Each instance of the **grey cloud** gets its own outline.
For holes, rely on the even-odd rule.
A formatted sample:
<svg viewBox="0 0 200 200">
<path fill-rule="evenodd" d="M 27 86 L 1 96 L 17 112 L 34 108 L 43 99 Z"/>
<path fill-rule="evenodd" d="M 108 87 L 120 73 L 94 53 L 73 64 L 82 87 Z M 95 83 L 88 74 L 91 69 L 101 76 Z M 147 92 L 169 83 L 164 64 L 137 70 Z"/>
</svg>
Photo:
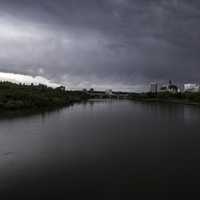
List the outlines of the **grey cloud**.
<svg viewBox="0 0 200 200">
<path fill-rule="evenodd" d="M 117 84 L 126 85 L 143 84 L 153 80 L 165 80 L 172 79 L 178 82 L 189 81 L 199 81 L 199 76 L 200 70 L 199 66 L 200 60 L 198 53 L 200 49 L 200 39 L 199 41 L 200 30 L 199 26 L 200 20 L 200 2 L 196 0 L 87 0 L 56 0 L 45 0 L 47 1 L 37 0 L 33 1 L 29 0 L 0 0 L 0 19 L 4 19 L 4 23 L 0 24 L 0 71 L 13 72 L 34 75 L 38 75 L 42 68 L 43 75 L 50 79 L 75 86 L 78 85 L 93 85 L 97 83 L 101 85 Z M 13 32 L 17 31 L 23 35 L 11 35 L 6 37 L 5 32 L 9 25 Z"/>
</svg>

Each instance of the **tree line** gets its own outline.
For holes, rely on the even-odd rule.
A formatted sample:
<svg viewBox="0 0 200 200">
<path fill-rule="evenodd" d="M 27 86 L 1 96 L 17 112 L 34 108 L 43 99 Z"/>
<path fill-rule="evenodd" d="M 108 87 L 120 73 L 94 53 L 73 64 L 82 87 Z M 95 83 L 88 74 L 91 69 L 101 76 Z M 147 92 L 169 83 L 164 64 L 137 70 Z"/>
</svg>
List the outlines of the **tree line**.
<svg viewBox="0 0 200 200">
<path fill-rule="evenodd" d="M 143 93 L 137 94 L 139 93 L 135 93 L 131 95 L 130 94 L 130 99 L 137 100 L 145 100 L 154 101 L 158 100 L 165 101 L 175 100 L 184 102 L 199 103 L 200 105 L 200 92 L 186 92 L 178 93 L 164 92 L 160 92 L 156 93 L 146 92 L 148 93 Z"/>
<path fill-rule="evenodd" d="M 19 109 L 24 109 L 33 108 L 40 109 L 44 108 L 53 107 L 63 106 L 76 102 L 86 100 L 89 98 L 88 95 L 81 91 L 66 91 L 64 87 L 63 86 L 55 88 L 52 88 L 42 84 L 36 85 L 17 84 L 9 82 L 0 82 L 0 109 L 12 110 Z"/>
</svg>

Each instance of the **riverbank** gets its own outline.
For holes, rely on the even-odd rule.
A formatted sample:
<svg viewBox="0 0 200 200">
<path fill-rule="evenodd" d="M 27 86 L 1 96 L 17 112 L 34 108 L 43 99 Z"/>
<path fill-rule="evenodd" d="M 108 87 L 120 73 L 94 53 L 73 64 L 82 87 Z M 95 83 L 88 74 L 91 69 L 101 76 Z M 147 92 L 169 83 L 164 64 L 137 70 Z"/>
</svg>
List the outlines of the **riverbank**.
<svg viewBox="0 0 200 200">
<path fill-rule="evenodd" d="M 130 98 L 130 100 L 144 102 L 150 102 L 165 103 L 182 104 L 187 105 L 200 106 L 200 93 L 181 93 L 177 94 L 163 93 L 159 93 L 155 95 L 156 94 L 146 93 L 141 93 L 143 94 L 132 95 Z"/>
<path fill-rule="evenodd" d="M 28 85 L 16 84 L 8 82 L 1 82 L 0 85 L 0 111 L 2 112 L 22 110 L 39 110 L 54 109 L 70 105 L 77 102 L 85 101 L 90 98 L 89 97 L 88 95 L 83 92 L 79 91 L 66 91 L 64 87 L 53 88 L 45 86 L 46 85 Z"/>
<path fill-rule="evenodd" d="M 152 102 L 159 103 L 167 103 L 178 104 L 191 105 L 196 106 L 200 106 L 200 103 L 187 101 L 185 100 L 168 99 L 165 100 L 161 99 L 160 99 L 130 99 L 134 101 L 147 102 L 154 103 Z"/>
</svg>

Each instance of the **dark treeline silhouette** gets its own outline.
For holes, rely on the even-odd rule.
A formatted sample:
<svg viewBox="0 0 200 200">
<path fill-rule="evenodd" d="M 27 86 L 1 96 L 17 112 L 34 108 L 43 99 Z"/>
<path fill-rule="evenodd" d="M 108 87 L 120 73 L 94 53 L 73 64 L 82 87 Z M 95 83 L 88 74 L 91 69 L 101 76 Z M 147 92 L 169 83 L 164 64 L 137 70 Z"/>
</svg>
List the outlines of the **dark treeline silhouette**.
<svg viewBox="0 0 200 200">
<path fill-rule="evenodd" d="M 53 89 L 55 88 L 48 87 L 45 85 L 40 84 L 38 85 L 33 85 L 18 84 L 7 82 L 0 82 L 0 109 L 3 110 L 8 110 L 27 109 L 31 108 L 36 109 L 48 108 L 59 107 L 71 104 L 72 103 L 81 101 L 89 99 L 88 95 L 83 92 L 79 91 L 66 91 L 64 87 L 63 86 Z"/>
</svg>

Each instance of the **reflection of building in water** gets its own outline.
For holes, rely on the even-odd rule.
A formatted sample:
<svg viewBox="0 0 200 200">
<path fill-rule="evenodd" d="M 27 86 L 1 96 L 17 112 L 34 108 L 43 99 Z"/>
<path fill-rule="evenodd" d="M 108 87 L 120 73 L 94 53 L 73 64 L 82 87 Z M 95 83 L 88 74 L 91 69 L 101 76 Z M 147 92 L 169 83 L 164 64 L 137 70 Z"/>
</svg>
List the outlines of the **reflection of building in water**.
<svg viewBox="0 0 200 200">
<path fill-rule="evenodd" d="M 188 84 L 184 84 L 184 91 L 187 92 L 200 92 L 200 85 L 196 84 L 186 83 Z"/>
</svg>

